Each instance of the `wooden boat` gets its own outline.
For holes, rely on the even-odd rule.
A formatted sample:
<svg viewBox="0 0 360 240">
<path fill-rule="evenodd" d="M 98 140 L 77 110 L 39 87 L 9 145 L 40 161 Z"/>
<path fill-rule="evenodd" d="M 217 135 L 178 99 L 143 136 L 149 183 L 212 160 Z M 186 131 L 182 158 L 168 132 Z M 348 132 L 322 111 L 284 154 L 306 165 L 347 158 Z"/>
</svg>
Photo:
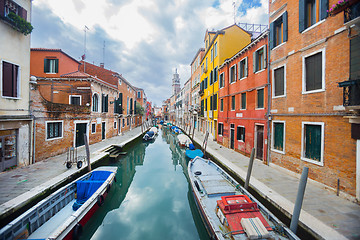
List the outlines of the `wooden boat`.
<svg viewBox="0 0 360 240">
<path fill-rule="evenodd" d="M 247 191 L 242 187 L 222 169 L 212 161 L 197 157 L 188 163 L 188 173 L 194 197 L 201 216 L 209 234 L 212 239 L 299 239 L 293 232 L 282 223 L 268 210 Z"/>
<path fill-rule="evenodd" d="M 155 134 L 153 131 L 149 131 L 146 133 L 145 134 L 143 137 L 144 142 L 145 141 L 149 141 L 154 140 L 156 135 Z"/>
<path fill-rule="evenodd" d="M 181 135 L 180 133 L 177 137 L 179 144 L 182 147 L 188 147 L 190 143 L 191 144 L 192 143 L 191 139 L 186 135 L 182 133 Z"/>
<path fill-rule="evenodd" d="M 185 152 L 185 154 L 188 158 L 193 159 L 198 156 L 198 157 L 202 157 L 204 156 L 203 152 L 199 149 L 195 149 L 193 150 L 187 149 Z"/>
<path fill-rule="evenodd" d="M 158 128 L 156 127 L 151 127 L 149 131 L 155 132 L 154 133 L 156 136 L 158 133 Z"/>
<path fill-rule="evenodd" d="M 0 230 L 0 239 L 78 239 L 82 232 L 82 228 L 100 206 L 101 207 L 114 180 L 117 171 L 117 167 L 106 166 L 99 167 L 58 190 L 44 199 Z"/>
</svg>

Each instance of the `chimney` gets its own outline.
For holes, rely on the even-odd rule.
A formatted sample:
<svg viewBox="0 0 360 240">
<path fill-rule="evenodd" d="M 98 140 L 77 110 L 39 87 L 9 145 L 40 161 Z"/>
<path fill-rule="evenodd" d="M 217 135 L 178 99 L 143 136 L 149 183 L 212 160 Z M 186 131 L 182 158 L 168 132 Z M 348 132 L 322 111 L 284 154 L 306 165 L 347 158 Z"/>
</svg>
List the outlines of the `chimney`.
<svg viewBox="0 0 360 240">
<path fill-rule="evenodd" d="M 103 68 L 104 68 L 104 63 L 100 63 L 100 67 Z"/>
</svg>

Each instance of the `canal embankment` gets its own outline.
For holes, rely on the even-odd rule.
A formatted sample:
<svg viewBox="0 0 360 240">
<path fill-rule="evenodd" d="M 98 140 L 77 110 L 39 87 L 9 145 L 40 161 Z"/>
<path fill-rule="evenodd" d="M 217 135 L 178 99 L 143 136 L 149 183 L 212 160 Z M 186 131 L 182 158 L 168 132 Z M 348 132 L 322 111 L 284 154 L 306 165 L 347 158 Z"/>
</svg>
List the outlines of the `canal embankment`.
<svg viewBox="0 0 360 240">
<path fill-rule="evenodd" d="M 66 167 L 65 162 L 68 156 L 64 153 L 44 160 L 31 165 L 21 167 L 8 171 L 0 173 L 0 216 L 1 228 L 10 221 L 33 205 L 33 203 L 39 201 L 54 191 L 87 171 L 87 166 L 84 161 L 82 168 L 78 169 L 75 165 L 68 169 Z M 121 149 L 127 145 L 131 144 L 143 134 L 141 127 L 137 127 L 118 136 L 107 139 L 89 146 L 90 152 L 90 161 L 92 166 L 97 164 L 103 159 L 108 158 L 109 152 L 104 151 L 113 145 Z M 85 146 L 77 148 L 77 156 L 86 156 L 86 151 Z"/>
<path fill-rule="evenodd" d="M 360 206 L 356 203 L 338 196 L 333 191 L 329 191 L 326 187 L 314 181 L 308 180 L 299 221 L 299 226 L 307 231 L 314 237 L 320 239 L 360 239 Z M 251 189 L 290 219 L 293 212 L 299 183 L 300 175 L 292 174 L 276 166 L 263 164 L 261 160 L 255 160 L 250 181 L 250 185 Z M 208 139 L 206 152 L 231 173 L 244 182 L 246 178 L 249 161 L 249 157 L 245 156 L 240 153 L 222 146 L 215 141 Z M 196 131 L 193 139 L 199 146 L 203 145 L 205 135 L 200 132 Z"/>
</svg>

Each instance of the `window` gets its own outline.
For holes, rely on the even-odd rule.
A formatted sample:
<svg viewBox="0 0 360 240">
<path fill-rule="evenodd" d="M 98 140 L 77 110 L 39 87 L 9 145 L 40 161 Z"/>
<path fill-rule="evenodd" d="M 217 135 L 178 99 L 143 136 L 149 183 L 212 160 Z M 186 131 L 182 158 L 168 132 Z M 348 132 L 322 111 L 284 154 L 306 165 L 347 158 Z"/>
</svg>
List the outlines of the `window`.
<svg viewBox="0 0 360 240">
<path fill-rule="evenodd" d="M 214 77 L 214 73 L 213 69 L 210 73 L 210 76 L 209 85 L 212 85 L 213 83 Z"/>
<path fill-rule="evenodd" d="M 118 122 L 114 121 L 114 129 L 117 129 L 117 123 Z"/>
<path fill-rule="evenodd" d="M 273 74 L 273 97 L 276 97 L 285 96 L 285 67 L 283 66 L 276 69 L 274 69 Z"/>
<path fill-rule="evenodd" d="M 213 82 L 214 84 L 217 80 L 218 75 L 217 66 L 212 72 L 211 70 L 210 77 L 210 86 Z"/>
<path fill-rule="evenodd" d="M 214 57 L 214 52 L 212 48 L 211 50 L 211 63 L 213 61 Z"/>
<path fill-rule="evenodd" d="M 5 97 L 15 97 L 13 98 L 19 97 L 19 90 L 20 84 L 19 86 L 20 78 L 20 67 L 17 65 L 4 61 L 2 63 L 2 96 Z"/>
<path fill-rule="evenodd" d="M 240 61 L 239 66 L 239 79 L 242 79 L 248 76 L 247 62 L 247 58 L 244 58 L 244 59 Z"/>
<path fill-rule="evenodd" d="M 245 110 L 246 108 L 246 93 L 247 92 L 241 94 L 241 110 Z"/>
<path fill-rule="evenodd" d="M 46 139 L 48 140 L 52 139 L 51 140 L 55 139 L 62 138 L 63 134 L 63 122 L 61 121 L 57 121 L 59 122 L 46 122 Z"/>
<path fill-rule="evenodd" d="M 99 110 L 99 99 L 98 94 L 94 93 L 96 94 L 93 94 L 92 101 L 92 111 L 94 112 L 98 112 Z"/>
<path fill-rule="evenodd" d="M 257 108 L 259 109 L 263 109 L 264 107 L 264 89 L 260 89 L 258 90 L 257 91 Z"/>
<path fill-rule="evenodd" d="M 26 20 L 27 20 L 27 11 L 23 8 L 17 4 L 13 1 L 9 0 L 6 1 L 2 1 L 2 6 L 1 6 L 4 10 L 3 14 L 0 15 L 5 17 L 11 12 L 12 12 L 17 15 L 21 17 Z"/>
<path fill-rule="evenodd" d="M 108 112 L 108 95 L 102 94 L 102 112 Z"/>
<path fill-rule="evenodd" d="M 129 124 L 129 118 L 127 118 L 127 127 Z"/>
<path fill-rule="evenodd" d="M 201 111 L 200 115 L 203 116 L 204 116 L 204 100 L 201 100 Z"/>
<path fill-rule="evenodd" d="M 253 53 L 253 72 L 257 72 L 266 68 L 266 45 L 265 45 Z"/>
<path fill-rule="evenodd" d="M 327 9 L 328 11 L 328 4 L 329 6 L 328 0 L 299 0 L 299 32 L 303 32 L 306 29 L 312 26 L 316 23 L 324 19 L 328 16 Z"/>
<path fill-rule="evenodd" d="M 223 88 L 225 85 L 224 77 L 224 73 L 221 73 L 219 77 L 219 88 Z"/>
<path fill-rule="evenodd" d="M 223 100 L 224 99 L 220 99 L 220 110 L 222 113 L 223 109 L 223 105 L 224 107 Z"/>
<path fill-rule="evenodd" d="M 231 109 L 232 111 L 235 110 L 235 96 L 231 96 Z"/>
<path fill-rule="evenodd" d="M 76 105 L 81 105 L 81 96 L 75 95 L 70 95 L 69 98 L 69 104 Z"/>
<path fill-rule="evenodd" d="M 137 98 L 141 98 L 141 92 L 139 90 L 137 93 Z"/>
<path fill-rule="evenodd" d="M 274 121 L 273 123 L 273 127 L 272 131 L 273 133 L 272 146 L 273 150 L 277 152 L 284 153 L 285 133 L 285 122 L 280 122 Z"/>
<path fill-rule="evenodd" d="M 44 59 L 44 73 L 58 73 L 58 64 L 59 60 L 57 59 Z"/>
<path fill-rule="evenodd" d="M 219 123 L 218 126 L 218 135 L 223 135 L 223 123 Z"/>
<path fill-rule="evenodd" d="M 325 76 L 325 54 L 324 50 L 321 50 L 321 51 L 309 56 L 305 57 L 303 57 L 303 93 L 314 92 L 316 92 L 324 90 Z"/>
<path fill-rule="evenodd" d="M 213 97 L 215 96 L 210 96 L 210 110 L 213 110 Z"/>
<path fill-rule="evenodd" d="M 208 99 L 206 99 L 208 98 L 204 99 L 205 105 L 205 111 L 209 110 L 208 109 Z"/>
<path fill-rule="evenodd" d="M 324 123 L 320 122 L 303 122 L 302 125 L 302 160 L 308 161 L 316 164 L 319 165 L 323 166 L 323 159 L 324 137 Z"/>
<path fill-rule="evenodd" d="M 92 123 L 91 128 L 91 133 L 95 133 L 96 131 L 96 123 Z"/>
<path fill-rule="evenodd" d="M 217 41 L 214 45 L 214 57 L 218 56 L 217 55 Z"/>
<path fill-rule="evenodd" d="M 287 41 L 288 37 L 288 32 L 287 11 L 285 11 L 281 16 L 271 23 L 270 24 L 270 32 L 269 41 L 270 49 L 272 49 L 277 46 Z"/>
<path fill-rule="evenodd" d="M 208 85 L 208 80 L 207 76 L 204 80 L 204 89 L 207 89 Z"/>
<path fill-rule="evenodd" d="M 122 126 L 125 127 L 125 119 L 122 119 Z"/>
<path fill-rule="evenodd" d="M 213 96 L 213 110 L 217 110 L 217 94 L 216 94 L 214 95 Z"/>
<path fill-rule="evenodd" d="M 241 126 L 238 126 L 237 129 L 237 140 L 240 141 L 245 142 L 245 127 Z"/>
<path fill-rule="evenodd" d="M 229 80 L 230 84 L 236 81 L 236 65 L 234 65 L 230 68 L 229 73 Z"/>
</svg>

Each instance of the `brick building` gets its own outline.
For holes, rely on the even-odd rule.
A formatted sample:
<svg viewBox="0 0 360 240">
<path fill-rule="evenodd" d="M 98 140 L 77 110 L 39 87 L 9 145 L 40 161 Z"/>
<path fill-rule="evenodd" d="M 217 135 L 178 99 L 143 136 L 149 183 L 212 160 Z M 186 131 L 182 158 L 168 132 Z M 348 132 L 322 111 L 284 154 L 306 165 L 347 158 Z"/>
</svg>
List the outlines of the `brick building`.
<svg viewBox="0 0 360 240">
<path fill-rule="evenodd" d="M 359 105 L 359 65 L 357 65 L 357 76 L 353 75 L 355 61 L 359 64 L 359 33 L 355 26 L 359 13 L 359 2 L 347 9 L 353 14 L 350 25 L 343 13 L 335 15 L 329 7 L 338 2 L 334 0 L 327 1 L 317 0 L 310 1 L 302 0 L 296 1 L 279 0 L 270 2 L 269 6 L 270 28 L 269 38 L 272 84 L 271 116 L 272 120 L 271 162 L 299 174 L 305 166 L 309 168 L 309 177 L 331 188 L 336 189 L 339 180 L 340 191 L 359 198 L 359 160 L 359 112 L 350 112 L 344 107 L 343 90 L 338 84 L 343 81 L 343 86 L 349 86 L 358 92 L 351 97 L 357 99 L 357 108 Z M 344 83 L 350 79 L 357 80 L 349 84 Z M 357 134 L 352 135 L 352 130 L 357 129 Z"/>
<path fill-rule="evenodd" d="M 267 141 L 265 140 L 267 135 L 267 121 L 266 117 L 268 100 L 267 95 L 268 91 L 267 64 L 267 50 L 268 32 L 266 31 L 259 36 L 232 57 L 226 60 L 219 68 L 219 94 L 218 135 L 217 142 L 229 148 L 234 149 L 246 155 L 250 155 L 252 148 L 255 147 L 255 157 L 260 160 L 266 161 L 267 151 Z"/>
</svg>

